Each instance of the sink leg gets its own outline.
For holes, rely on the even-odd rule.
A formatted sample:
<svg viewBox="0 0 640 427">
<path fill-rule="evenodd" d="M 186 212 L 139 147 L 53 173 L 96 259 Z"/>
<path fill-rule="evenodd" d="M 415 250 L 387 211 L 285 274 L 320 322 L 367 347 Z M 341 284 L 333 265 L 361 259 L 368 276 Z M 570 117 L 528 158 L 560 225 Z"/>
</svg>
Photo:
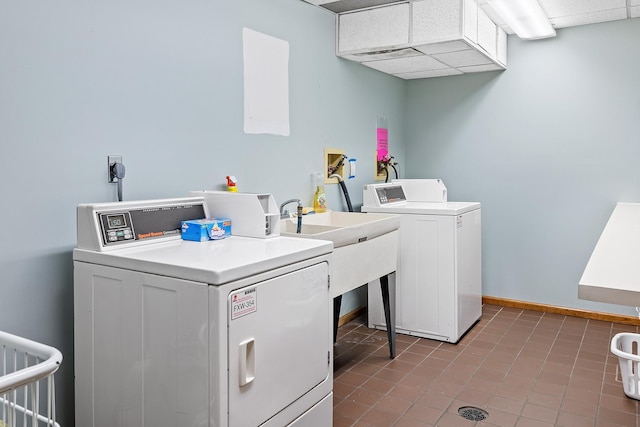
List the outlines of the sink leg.
<svg viewBox="0 0 640 427">
<path fill-rule="evenodd" d="M 337 333 L 339 321 L 342 298 L 342 295 L 338 295 L 340 296 L 335 297 L 333 301 L 334 306 L 333 307 L 333 342 L 335 343 L 337 339 Z"/>
<path fill-rule="evenodd" d="M 395 304 L 395 280 L 390 293 L 389 282 L 389 275 L 385 275 L 380 277 L 383 306 L 385 315 L 385 319 L 387 327 L 387 332 L 391 359 L 395 358 Z"/>
</svg>

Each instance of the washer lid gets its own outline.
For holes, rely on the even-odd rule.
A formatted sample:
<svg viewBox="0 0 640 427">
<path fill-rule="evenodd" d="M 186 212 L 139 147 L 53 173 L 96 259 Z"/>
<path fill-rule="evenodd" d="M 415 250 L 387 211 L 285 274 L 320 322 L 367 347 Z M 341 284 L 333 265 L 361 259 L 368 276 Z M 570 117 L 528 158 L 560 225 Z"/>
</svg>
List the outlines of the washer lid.
<svg viewBox="0 0 640 427">
<path fill-rule="evenodd" d="M 481 205 L 479 202 L 445 202 L 441 203 L 435 202 L 409 202 L 411 201 L 400 204 L 381 206 L 380 207 L 370 206 L 362 206 L 361 212 L 380 213 L 417 214 L 429 215 L 459 215 L 473 210 L 480 209 Z"/>
<path fill-rule="evenodd" d="M 156 274 L 215 285 L 219 285 L 251 276 L 308 259 L 331 253 L 333 249 L 333 243 L 329 241 L 289 237 L 276 237 L 269 239 L 260 239 L 232 236 L 225 239 L 200 242 L 173 240 L 129 248 L 118 249 L 107 252 L 100 252 L 76 248 L 73 253 L 74 261 L 80 261 L 147 273 Z"/>
</svg>

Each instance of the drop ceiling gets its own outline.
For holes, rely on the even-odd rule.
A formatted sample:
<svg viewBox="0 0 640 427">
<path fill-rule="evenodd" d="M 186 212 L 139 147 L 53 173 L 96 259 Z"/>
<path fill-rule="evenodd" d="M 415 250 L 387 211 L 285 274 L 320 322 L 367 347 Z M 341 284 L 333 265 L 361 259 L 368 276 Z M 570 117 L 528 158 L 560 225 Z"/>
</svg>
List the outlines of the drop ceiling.
<svg viewBox="0 0 640 427">
<path fill-rule="evenodd" d="M 632 18 L 640 18 L 640 0 L 538 0 L 555 29 Z M 320 6 L 335 13 L 339 13 L 388 4 L 397 3 L 399 0 L 340 0 L 336 1 L 318 0 L 304 0 L 310 3 Z M 514 32 L 487 6 L 487 0 L 477 0 L 478 5 L 483 8 L 489 17 L 509 34 Z"/>
</svg>

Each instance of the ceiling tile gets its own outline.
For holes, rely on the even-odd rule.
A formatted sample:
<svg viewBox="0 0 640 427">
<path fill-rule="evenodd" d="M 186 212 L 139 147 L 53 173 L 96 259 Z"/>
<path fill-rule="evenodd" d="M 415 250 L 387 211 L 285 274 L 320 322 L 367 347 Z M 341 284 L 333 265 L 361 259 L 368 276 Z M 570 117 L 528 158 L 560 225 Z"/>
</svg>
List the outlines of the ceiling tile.
<svg viewBox="0 0 640 427">
<path fill-rule="evenodd" d="M 386 50 L 390 47 L 403 45 L 409 42 L 410 14 L 410 9 L 408 4 L 401 3 L 390 7 L 370 9 L 359 13 L 349 13 L 338 15 L 338 51 L 342 53 L 366 49 Z"/>
<path fill-rule="evenodd" d="M 444 63 L 453 67 L 461 67 L 481 64 L 490 64 L 492 61 L 476 50 L 467 50 L 465 51 L 453 52 L 433 55 L 434 58 Z"/>
<path fill-rule="evenodd" d="M 334 1 L 335 0 L 303 0 L 314 5 L 321 5 L 326 3 L 330 3 Z"/>
<path fill-rule="evenodd" d="M 464 67 L 458 67 L 458 71 L 459 70 L 465 73 L 481 72 L 499 70 L 504 70 L 501 67 L 493 63 L 489 64 L 483 65 Z"/>
<path fill-rule="evenodd" d="M 397 0 L 352 0 L 330 1 L 326 1 L 320 0 L 319 3 L 325 8 L 335 13 L 340 13 L 345 12 L 383 5 L 397 2 Z M 311 0 L 312 2 L 319 0 Z"/>
<path fill-rule="evenodd" d="M 626 8 L 626 0 L 539 0 L 548 17 L 551 18 L 583 14 L 602 11 L 610 9 L 622 8 Z"/>
<path fill-rule="evenodd" d="M 412 48 L 402 48 L 400 49 L 393 49 L 385 51 L 366 52 L 351 54 L 341 54 L 340 56 L 344 58 L 358 62 L 365 62 L 408 57 L 424 55 L 422 54 L 423 53 Z"/>
<path fill-rule="evenodd" d="M 425 45 L 416 46 L 415 48 L 426 54 L 435 54 L 449 52 L 457 51 L 466 50 L 470 49 L 469 45 L 462 41 L 453 41 L 449 42 L 446 42 L 429 44 Z"/>
<path fill-rule="evenodd" d="M 600 11 L 601 12 L 594 12 L 578 15 L 551 18 L 550 21 L 555 28 L 561 28 L 574 26 L 591 24 L 610 21 L 623 19 L 627 19 L 627 9 L 625 8 Z"/>
<path fill-rule="evenodd" d="M 395 73 L 396 76 L 405 79 L 416 79 L 436 77 L 455 75 L 463 74 L 461 72 L 453 68 L 445 68 L 447 69 L 435 70 L 421 71 L 417 72 L 399 73 Z"/>
<path fill-rule="evenodd" d="M 446 68 L 448 67 L 437 60 L 425 55 L 407 58 L 402 58 L 368 62 L 362 63 L 365 65 L 383 72 L 391 74 L 407 72 L 410 70 L 415 71 L 434 70 Z"/>
</svg>

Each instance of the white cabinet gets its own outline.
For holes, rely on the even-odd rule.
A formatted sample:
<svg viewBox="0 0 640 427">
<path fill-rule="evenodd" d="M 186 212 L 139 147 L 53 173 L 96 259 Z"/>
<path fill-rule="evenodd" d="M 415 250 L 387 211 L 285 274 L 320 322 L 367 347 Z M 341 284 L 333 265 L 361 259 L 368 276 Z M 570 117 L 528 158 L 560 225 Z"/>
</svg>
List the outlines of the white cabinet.
<svg viewBox="0 0 640 427">
<path fill-rule="evenodd" d="M 419 78 L 506 69 L 507 34 L 494 23 L 478 5 L 475 0 L 417 0 L 409 2 L 341 14 L 337 14 L 337 55 L 358 62 L 375 69 L 406 79 Z"/>
</svg>

